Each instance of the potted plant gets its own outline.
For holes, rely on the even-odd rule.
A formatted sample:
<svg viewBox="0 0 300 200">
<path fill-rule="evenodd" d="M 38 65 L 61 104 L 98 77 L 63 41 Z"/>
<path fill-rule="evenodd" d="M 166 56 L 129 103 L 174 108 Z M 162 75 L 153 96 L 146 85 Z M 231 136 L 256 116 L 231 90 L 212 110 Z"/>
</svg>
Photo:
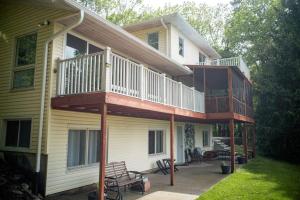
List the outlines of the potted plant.
<svg viewBox="0 0 300 200">
<path fill-rule="evenodd" d="M 88 193 L 88 200 L 97 200 L 98 198 L 98 192 L 96 191 L 92 191 Z"/>
<path fill-rule="evenodd" d="M 88 200 L 98 200 L 98 196 L 99 184 L 98 183 L 94 185 L 96 185 L 96 190 L 94 190 L 88 193 Z"/>
<path fill-rule="evenodd" d="M 246 163 L 246 159 L 244 155 L 241 155 L 237 157 L 238 164 L 242 164 Z"/>
<path fill-rule="evenodd" d="M 223 174 L 229 174 L 230 173 L 230 169 L 231 169 L 230 165 L 223 161 L 221 164 L 222 175 Z"/>
</svg>

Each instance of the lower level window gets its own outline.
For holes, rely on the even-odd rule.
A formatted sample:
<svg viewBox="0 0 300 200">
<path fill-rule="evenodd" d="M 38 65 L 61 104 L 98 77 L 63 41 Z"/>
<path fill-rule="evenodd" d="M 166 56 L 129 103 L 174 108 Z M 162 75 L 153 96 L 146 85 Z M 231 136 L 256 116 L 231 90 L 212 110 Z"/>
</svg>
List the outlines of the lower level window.
<svg viewBox="0 0 300 200">
<path fill-rule="evenodd" d="M 81 166 L 88 165 L 90 164 L 99 162 L 99 149 L 100 143 L 99 130 L 69 130 L 68 137 L 68 151 L 67 166 L 68 168 L 72 168 L 77 166 Z"/>
<path fill-rule="evenodd" d="M 29 148 L 30 144 L 31 126 L 31 120 L 6 120 L 6 138 L 5 145 L 11 147 L 22 147 Z"/>
<path fill-rule="evenodd" d="M 164 143 L 165 145 L 164 139 L 165 141 L 164 132 L 161 130 L 149 130 L 148 135 L 148 152 L 151 156 L 151 154 L 155 154 L 164 153 Z"/>
<path fill-rule="evenodd" d="M 204 132 L 203 130 L 203 146 L 209 146 L 209 139 L 210 141 L 209 136 L 209 132 L 205 130 Z"/>
</svg>

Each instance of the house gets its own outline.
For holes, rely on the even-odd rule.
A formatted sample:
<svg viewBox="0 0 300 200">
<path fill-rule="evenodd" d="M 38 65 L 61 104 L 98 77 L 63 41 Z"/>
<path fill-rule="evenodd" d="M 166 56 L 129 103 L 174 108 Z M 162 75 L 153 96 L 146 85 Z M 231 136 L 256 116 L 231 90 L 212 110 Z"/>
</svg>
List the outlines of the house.
<svg viewBox="0 0 300 200">
<path fill-rule="evenodd" d="M 223 59 L 180 15 L 176 14 L 122 28 L 109 22 L 72 0 L 59 0 L 55 1 L 45 0 L 15 1 L 0 0 L 0 126 L 1 140 L 0 149 L 6 157 L 25 157 L 29 162 L 27 167 L 35 172 L 39 188 L 45 195 L 49 195 L 94 183 L 99 181 L 103 184 L 105 162 L 125 160 L 129 170 L 145 171 L 156 167 L 155 161 L 164 158 L 174 158 L 179 162 L 184 162 L 184 149 L 198 147 L 208 150 L 213 150 L 212 129 L 214 123 L 229 123 L 232 144 L 234 144 L 233 136 L 234 122 L 253 125 L 251 83 L 248 69 L 240 57 Z M 234 145 L 231 145 L 232 165 L 234 170 Z M 171 173 L 171 185 L 175 174 Z"/>
</svg>

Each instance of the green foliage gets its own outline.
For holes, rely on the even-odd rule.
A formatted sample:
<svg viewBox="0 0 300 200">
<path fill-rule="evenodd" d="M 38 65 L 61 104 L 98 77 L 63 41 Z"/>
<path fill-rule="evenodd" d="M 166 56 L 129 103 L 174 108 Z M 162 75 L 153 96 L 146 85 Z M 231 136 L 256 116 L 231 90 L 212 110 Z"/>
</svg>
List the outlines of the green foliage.
<svg viewBox="0 0 300 200">
<path fill-rule="evenodd" d="M 244 55 L 251 66 L 255 98 L 254 101 L 256 109 L 255 116 L 257 128 L 257 141 L 260 152 L 266 155 L 289 160 L 295 162 L 300 162 L 300 143 L 299 124 L 300 118 L 299 114 L 300 104 L 300 43 L 299 35 L 300 27 L 300 9 L 299 0 L 288 0 L 284 1 L 274 0 L 254 0 L 250 1 L 242 0 L 234 2 L 235 8 L 231 19 L 226 27 L 226 41 L 230 50 L 236 53 Z"/>
<path fill-rule="evenodd" d="M 156 9 L 145 7 L 143 4 L 143 0 L 79 0 L 83 5 L 93 10 L 99 14 L 106 19 L 114 23 L 122 26 L 165 15 L 171 14 L 177 12 L 181 14 L 205 39 L 207 39 L 210 44 L 222 53 L 222 49 L 224 48 L 224 38 L 225 24 L 228 19 L 230 12 L 229 6 L 222 4 L 212 7 L 205 4 L 197 4 L 191 1 L 187 1 L 173 6 L 168 6 L 160 7 Z"/>
<path fill-rule="evenodd" d="M 157 17 L 170 14 L 177 12 L 183 16 L 191 25 L 196 30 L 203 36 L 208 40 L 208 42 L 218 50 L 224 48 L 224 34 L 226 21 L 228 20 L 230 12 L 229 6 L 224 4 L 219 4 L 216 6 L 209 6 L 203 3 L 198 4 L 191 1 L 187 1 L 173 6 L 166 6 L 155 10 L 151 9 L 148 11 L 143 13 L 143 18 L 146 19 Z"/>
<path fill-rule="evenodd" d="M 77 0 L 80 2 L 86 7 L 94 11 L 104 18 L 116 24 L 121 25 L 132 23 L 140 19 L 141 19 L 141 15 L 140 10 L 144 10 L 144 8 L 142 4 L 144 0 Z"/>
<path fill-rule="evenodd" d="M 249 1 L 245 0 L 235 0 L 232 4 L 234 8 L 231 18 L 226 25 L 225 34 L 226 41 L 225 41 L 227 49 L 228 50 L 238 55 L 242 55 L 247 61 L 247 64 L 253 66 L 257 66 L 257 61 L 259 61 L 265 50 L 267 46 L 272 44 L 272 40 L 271 36 L 276 28 L 276 24 L 275 24 L 277 16 L 278 8 L 280 4 L 278 0 L 253 0 Z"/>
<path fill-rule="evenodd" d="M 237 172 L 224 179 L 215 185 L 207 192 L 201 195 L 197 200 L 217 200 L 221 199 L 234 200 L 240 199 L 247 200 L 263 200 L 267 199 L 278 200 L 289 200 L 300 199 L 300 193 L 299 189 L 300 179 L 300 166 L 272 160 L 260 157 L 259 157 L 254 160 L 249 162 L 245 167 L 237 170 Z"/>
</svg>

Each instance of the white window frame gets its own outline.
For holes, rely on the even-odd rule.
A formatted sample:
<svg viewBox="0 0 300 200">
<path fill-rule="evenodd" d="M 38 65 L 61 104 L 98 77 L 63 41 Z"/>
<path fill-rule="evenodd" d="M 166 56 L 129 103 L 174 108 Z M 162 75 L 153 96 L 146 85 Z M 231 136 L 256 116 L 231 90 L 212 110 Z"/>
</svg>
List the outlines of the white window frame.
<svg viewBox="0 0 300 200">
<path fill-rule="evenodd" d="M 203 130 L 202 132 L 202 136 L 203 138 L 202 139 L 203 147 L 210 147 L 210 134 L 209 130 Z M 207 137 L 208 141 L 207 145 L 204 145 L 204 134 L 207 133 Z"/>
<path fill-rule="evenodd" d="M 198 60 L 199 64 L 201 63 L 205 63 L 207 59 L 207 56 L 201 52 L 199 52 L 198 55 L 199 56 Z M 205 60 L 200 62 L 200 54 L 202 58 L 205 58 L 203 59 Z"/>
<path fill-rule="evenodd" d="M 3 120 L 4 124 L 3 122 L 4 128 L 4 137 L 3 146 L 8 149 L 20 149 L 29 150 L 31 148 L 32 140 L 33 121 L 32 118 L 8 118 Z M 7 146 L 6 143 L 7 131 L 6 133 L 7 127 L 7 121 L 19 121 L 18 135 L 17 144 L 18 145 L 19 145 L 20 131 L 20 121 L 29 121 L 27 120 L 31 121 L 31 128 L 30 132 L 29 145 L 28 147 L 12 146 Z"/>
<path fill-rule="evenodd" d="M 185 51 L 185 45 L 184 38 L 180 36 L 178 38 L 178 54 L 183 57 L 184 57 Z M 182 40 L 182 55 L 180 52 L 180 40 Z"/>
<path fill-rule="evenodd" d="M 100 131 L 100 135 L 101 134 L 101 130 L 99 129 L 95 129 L 73 128 L 69 128 L 68 131 L 67 145 L 67 152 L 66 157 L 67 155 L 66 163 L 66 167 L 67 171 L 72 171 L 78 169 L 94 166 L 98 166 L 99 162 L 92 163 L 88 163 L 89 143 L 90 131 Z M 85 131 L 86 138 L 85 145 L 85 160 L 83 165 L 72 166 L 68 167 L 68 158 L 69 148 L 68 144 L 69 140 L 69 132 L 72 131 Z"/>
<path fill-rule="evenodd" d="M 13 56 L 14 54 L 12 63 L 13 61 L 12 71 L 11 75 L 10 88 L 12 91 L 25 90 L 29 90 L 34 88 L 35 86 L 36 63 L 37 59 L 38 38 L 38 33 L 36 32 L 30 32 L 28 33 L 16 36 L 14 40 L 13 54 Z M 34 63 L 26 65 L 22 65 L 18 66 L 17 64 L 18 56 L 18 39 L 22 38 L 23 37 L 29 36 L 30 35 L 36 35 L 36 41 L 35 56 Z M 14 84 L 15 73 L 18 72 L 29 70 L 30 70 L 33 69 L 33 83 L 31 86 L 21 87 L 15 87 Z"/>
<path fill-rule="evenodd" d="M 157 50 L 161 49 L 160 48 L 159 41 L 160 36 L 159 31 L 155 31 L 157 32 L 151 32 L 147 34 L 147 44 L 156 49 L 156 48 L 152 46 L 149 42 L 149 36 L 152 34 L 157 34 L 158 38 L 157 43 Z"/>
<path fill-rule="evenodd" d="M 161 129 L 149 129 L 147 133 L 148 135 L 147 134 L 148 140 L 148 149 L 147 149 L 149 157 L 150 156 L 162 155 L 166 154 L 166 134 L 165 130 Z M 157 132 L 160 131 L 163 133 L 163 151 L 158 153 L 156 151 L 156 144 L 157 146 L 156 142 Z M 149 133 L 150 131 L 154 131 L 154 153 L 150 154 L 149 151 Z"/>
<path fill-rule="evenodd" d="M 66 57 L 66 53 L 65 53 L 67 45 L 67 34 L 73 35 L 74 36 L 80 39 L 85 41 L 87 43 L 86 50 L 87 51 L 85 55 L 88 55 L 89 53 L 89 45 L 92 45 L 103 50 L 105 49 L 105 46 L 99 45 L 101 44 L 96 43 L 85 37 L 72 31 L 70 31 L 64 34 L 63 54 L 63 58 L 66 59 L 67 59 Z"/>
</svg>

